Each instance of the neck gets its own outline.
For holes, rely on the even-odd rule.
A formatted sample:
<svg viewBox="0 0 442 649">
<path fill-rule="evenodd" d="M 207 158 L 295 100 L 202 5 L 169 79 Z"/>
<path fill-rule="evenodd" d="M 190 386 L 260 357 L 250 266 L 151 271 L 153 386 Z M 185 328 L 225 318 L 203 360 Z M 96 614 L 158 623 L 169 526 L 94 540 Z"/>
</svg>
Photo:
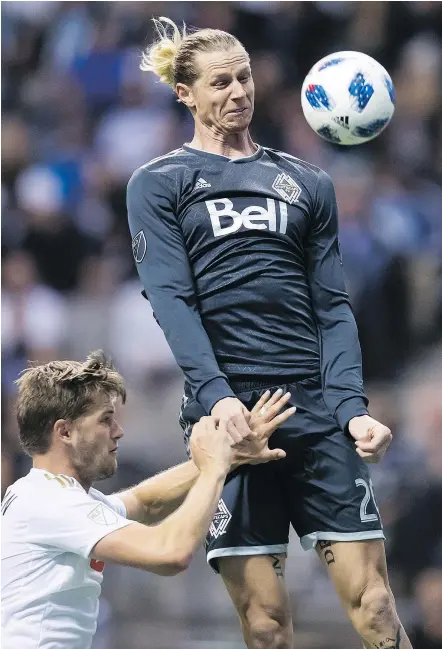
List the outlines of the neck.
<svg viewBox="0 0 442 649">
<path fill-rule="evenodd" d="M 33 455 L 33 468 L 40 469 L 55 475 L 62 474 L 73 478 L 88 492 L 92 483 L 81 478 L 68 459 L 64 457 L 58 457 L 56 453 L 49 452 L 41 455 Z"/>
<path fill-rule="evenodd" d="M 250 135 L 248 129 L 237 133 L 227 134 L 216 132 L 206 125 L 196 122 L 194 137 L 188 146 L 204 151 L 233 158 L 238 158 L 252 155 L 256 152 L 257 148 Z"/>
</svg>

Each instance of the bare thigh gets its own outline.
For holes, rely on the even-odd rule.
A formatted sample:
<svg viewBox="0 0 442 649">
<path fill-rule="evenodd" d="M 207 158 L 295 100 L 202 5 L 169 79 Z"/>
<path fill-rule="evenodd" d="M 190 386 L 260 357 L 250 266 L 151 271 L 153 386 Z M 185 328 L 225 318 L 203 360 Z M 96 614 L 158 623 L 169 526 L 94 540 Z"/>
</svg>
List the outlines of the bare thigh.
<svg viewBox="0 0 442 649">
<path fill-rule="evenodd" d="M 249 646 L 254 646 L 250 638 L 254 633 L 264 629 L 274 629 L 284 635 L 286 645 L 280 646 L 292 646 L 293 632 L 289 598 L 284 576 L 286 557 L 281 554 L 276 555 L 238 556 L 219 558 L 219 564 L 220 572 L 229 594 L 237 610 L 241 623 L 245 639 Z"/>
<path fill-rule="evenodd" d="M 332 581 L 341 600 L 346 609 L 358 603 L 359 599 L 369 586 L 385 586 L 390 593 L 384 545 L 383 540 L 376 540 L 345 542 L 319 541 L 316 547 L 316 551 L 327 568 L 329 576 Z"/>
</svg>

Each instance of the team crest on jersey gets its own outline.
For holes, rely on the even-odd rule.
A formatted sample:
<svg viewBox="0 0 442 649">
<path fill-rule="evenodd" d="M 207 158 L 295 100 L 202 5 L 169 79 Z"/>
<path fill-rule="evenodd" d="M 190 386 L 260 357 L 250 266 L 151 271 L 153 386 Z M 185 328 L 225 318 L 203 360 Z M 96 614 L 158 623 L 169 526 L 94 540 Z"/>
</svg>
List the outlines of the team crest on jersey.
<svg viewBox="0 0 442 649">
<path fill-rule="evenodd" d="M 132 250 L 134 258 L 137 263 L 141 263 L 145 257 L 147 246 L 145 235 L 143 230 L 141 230 L 133 237 L 132 242 Z"/>
<path fill-rule="evenodd" d="M 223 500 L 224 499 L 220 499 L 218 506 L 209 529 L 209 534 L 215 539 L 226 533 L 226 528 L 232 517 L 230 513 Z"/>
<path fill-rule="evenodd" d="M 284 173 L 279 173 L 272 185 L 272 187 L 284 200 L 290 204 L 297 202 L 301 193 L 301 188 L 288 174 Z"/>
</svg>

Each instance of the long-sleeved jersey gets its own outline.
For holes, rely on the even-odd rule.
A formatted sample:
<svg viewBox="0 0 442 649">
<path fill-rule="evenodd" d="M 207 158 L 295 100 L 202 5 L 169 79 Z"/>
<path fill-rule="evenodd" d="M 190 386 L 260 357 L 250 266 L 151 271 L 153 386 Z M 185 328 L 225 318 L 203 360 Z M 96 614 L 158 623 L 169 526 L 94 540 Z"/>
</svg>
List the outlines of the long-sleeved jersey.
<svg viewBox="0 0 442 649">
<path fill-rule="evenodd" d="M 326 173 L 314 166 L 281 152 L 260 146 L 252 156 L 234 159 L 184 146 L 139 168 L 129 181 L 127 198 L 133 253 L 146 296 L 195 397 L 208 413 L 219 399 L 233 395 L 228 380 L 253 381 L 276 379 L 274 384 L 305 379 L 321 373 L 324 400 L 342 428 L 355 416 L 366 413 L 367 401 L 363 391 L 360 349 L 356 325 L 345 288 L 338 239 L 337 207 L 332 182 Z"/>
</svg>

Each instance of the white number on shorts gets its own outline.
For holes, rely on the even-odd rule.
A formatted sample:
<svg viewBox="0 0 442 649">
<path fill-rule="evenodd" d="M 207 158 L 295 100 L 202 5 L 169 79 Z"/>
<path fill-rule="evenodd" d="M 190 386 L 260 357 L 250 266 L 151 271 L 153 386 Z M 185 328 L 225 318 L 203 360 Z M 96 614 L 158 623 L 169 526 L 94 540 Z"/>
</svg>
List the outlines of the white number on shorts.
<svg viewBox="0 0 442 649">
<path fill-rule="evenodd" d="M 362 522 L 369 522 L 373 521 L 378 520 L 379 511 L 375 500 L 372 482 L 370 479 L 369 484 L 363 479 L 359 478 L 355 480 L 356 487 L 362 486 L 365 490 L 365 494 L 362 500 L 360 507 L 360 518 Z M 375 507 L 378 514 L 373 513 L 371 514 L 367 514 L 367 506 L 370 500 L 372 498 Z"/>
</svg>

